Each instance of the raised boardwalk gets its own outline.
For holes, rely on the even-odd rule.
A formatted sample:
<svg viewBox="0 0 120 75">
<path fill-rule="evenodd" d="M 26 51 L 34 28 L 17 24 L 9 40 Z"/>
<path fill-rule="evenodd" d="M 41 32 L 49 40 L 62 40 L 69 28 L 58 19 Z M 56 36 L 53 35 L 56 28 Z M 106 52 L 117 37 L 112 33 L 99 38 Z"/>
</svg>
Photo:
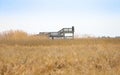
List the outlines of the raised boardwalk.
<svg viewBox="0 0 120 75">
<path fill-rule="evenodd" d="M 57 38 L 61 39 L 65 39 L 69 38 L 74 39 L 74 32 L 75 30 L 73 25 L 71 28 L 63 28 L 57 32 L 40 32 L 39 35 L 47 35 L 52 39 L 59 39 Z"/>
</svg>

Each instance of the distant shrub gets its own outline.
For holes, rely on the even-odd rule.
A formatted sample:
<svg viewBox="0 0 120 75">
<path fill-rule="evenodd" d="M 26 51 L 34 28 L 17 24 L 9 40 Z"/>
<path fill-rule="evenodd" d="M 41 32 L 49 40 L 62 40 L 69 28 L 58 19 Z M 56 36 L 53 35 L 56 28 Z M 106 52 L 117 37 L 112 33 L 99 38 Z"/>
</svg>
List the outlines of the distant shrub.
<svg viewBox="0 0 120 75">
<path fill-rule="evenodd" d="M 28 37 L 28 34 L 26 32 L 19 30 L 15 30 L 17 31 L 9 30 L 11 31 L 6 31 L 2 33 L 1 34 L 1 38 L 7 40 L 17 40 L 24 39 Z"/>
</svg>

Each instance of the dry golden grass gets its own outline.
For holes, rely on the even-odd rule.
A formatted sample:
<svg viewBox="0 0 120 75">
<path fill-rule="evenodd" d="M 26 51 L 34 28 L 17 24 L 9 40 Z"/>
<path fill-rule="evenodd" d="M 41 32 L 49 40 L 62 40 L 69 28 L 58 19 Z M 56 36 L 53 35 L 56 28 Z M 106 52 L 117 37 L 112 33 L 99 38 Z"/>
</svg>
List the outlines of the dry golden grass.
<svg viewBox="0 0 120 75">
<path fill-rule="evenodd" d="M 10 33 L 1 34 L 0 41 L 0 75 L 120 75 L 120 39 L 91 39 L 84 39 L 66 40 L 50 40 L 46 38 L 43 39 L 42 37 L 34 36 L 27 35 L 26 33 L 19 31 L 14 31 Z"/>
</svg>

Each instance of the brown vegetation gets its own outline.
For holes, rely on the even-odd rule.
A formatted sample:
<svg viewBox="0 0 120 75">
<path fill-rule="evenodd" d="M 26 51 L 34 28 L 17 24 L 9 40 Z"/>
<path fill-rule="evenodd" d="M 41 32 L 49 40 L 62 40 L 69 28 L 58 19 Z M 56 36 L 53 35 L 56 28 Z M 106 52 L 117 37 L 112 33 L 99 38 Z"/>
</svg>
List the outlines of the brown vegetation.
<svg viewBox="0 0 120 75">
<path fill-rule="evenodd" d="M 91 38 L 89 39 L 85 38 L 87 39 L 61 40 L 50 40 L 48 39 L 44 36 L 35 36 L 29 35 L 24 32 L 20 31 L 13 31 L 9 32 L 6 32 L 1 34 L 0 37 L 0 75 L 120 75 L 120 39 L 99 39 L 95 38 L 93 39 Z"/>
</svg>

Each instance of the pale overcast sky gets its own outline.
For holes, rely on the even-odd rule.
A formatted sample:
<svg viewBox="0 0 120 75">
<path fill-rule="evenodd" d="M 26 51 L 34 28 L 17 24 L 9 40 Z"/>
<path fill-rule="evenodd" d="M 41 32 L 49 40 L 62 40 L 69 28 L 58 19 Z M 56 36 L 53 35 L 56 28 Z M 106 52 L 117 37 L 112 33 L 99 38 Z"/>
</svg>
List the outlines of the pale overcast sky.
<svg viewBox="0 0 120 75">
<path fill-rule="evenodd" d="M 0 0 L 0 32 L 8 30 L 16 30 L 16 29 L 25 31 L 29 33 L 35 33 L 53 31 L 57 31 L 62 28 L 65 27 L 70 27 L 75 26 L 75 33 L 78 34 L 90 34 L 96 36 L 120 36 L 120 0 Z"/>
</svg>

